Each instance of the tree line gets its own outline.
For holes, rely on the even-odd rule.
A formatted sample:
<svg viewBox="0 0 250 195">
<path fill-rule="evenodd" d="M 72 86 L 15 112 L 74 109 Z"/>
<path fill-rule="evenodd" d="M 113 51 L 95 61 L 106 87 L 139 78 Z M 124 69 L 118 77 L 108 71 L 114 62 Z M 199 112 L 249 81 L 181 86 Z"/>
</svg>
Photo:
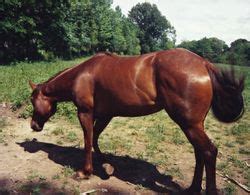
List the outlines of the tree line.
<svg viewBox="0 0 250 195">
<path fill-rule="evenodd" d="M 242 39 L 237 40 L 231 44 L 230 48 L 221 40 L 214 38 L 205 38 L 198 41 L 185 41 L 176 46 L 176 31 L 169 21 L 161 14 L 156 5 L 148 3 L 139 3 L 130 10 L 128 16 L 123 15 L 119 7 L 112 9 L 112 0 L 59 0 L 55 1 L 49 0 L 5 0 L 0 6 L 0 64 L 6 64 L 14 61 L 31 60 L 49 60 L 57 57 L 67 59 L 84 55 L 91 55 L 100 51 L 108 51 L 126 55 L 132 55 L 145 53 L 177 47 L 184 47 L 214 62 L 229 63 L 243 65 L 249 65 L 249 41 Z"/>
<path fill-rule="evenodd" d="M 156 6 L 148 3 L 135 6 L 131 11 L 128 17 L 123 15 L 120 8 L 116 7 L 114 11 L 111 7 L 113 0 L 59 0 L 55 1 L 47 0 L 7 0 L 0 4 L 0 14 L 2 18 L 0 25 L 1 46 L 0 55 L 1 63 L 6 63 L 15 60 L 29 60 L 50 59 L 55 57 L 66 58 L 70 58 L 85 55 L 90 55 L 97 52 L 106 50 L 122 54 L 131 55 L 149 52 L 154 50 L 165 49 L 174 46 L 174 40 L 168 38 L 168 34 L 175 33 L 174 29 L 167 20 L 159 11 Z M 152 23 L 148 25 L 151 18 L 153 18 Z M 143 24 L 144 26 L 138 27 Z"/>
<path fill-rule="evenodd" d="M 195 53 L 211 61 L 211 62 L 220 63 L 224 63 L 237 65 L 246 66 L 250 66 L 250 41 L 249 41 L 245 39 L 238 39 L 232 42 L 229 48 L 228 46 L 224 41 L 217 38 L 206 38 L 206 37 L 196 41 L 183 41 L 180 45 L 179 43 L 178 47 L 182 47 L 194 52 Z"/>
</svg>

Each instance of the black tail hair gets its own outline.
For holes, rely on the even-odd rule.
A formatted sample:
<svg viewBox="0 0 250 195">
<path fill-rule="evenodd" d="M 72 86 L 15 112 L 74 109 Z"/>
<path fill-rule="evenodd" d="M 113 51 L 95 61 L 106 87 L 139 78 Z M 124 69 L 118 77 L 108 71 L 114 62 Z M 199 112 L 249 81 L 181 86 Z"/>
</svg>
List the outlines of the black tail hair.
<svg viewBox="0 0 250 195">
<path fill-rule="evenodd" d="M 212 82 L 213 90 L 212 110 L 214 115 L 219 121 L 229 123 L 229 122 L 233 122 L 239 119 L 243 115 L 244 111 L 244 104 L 243 99 L 242 92 L 244 89 L 244 83 L 245 77 L 244 75 L 240 76 L 236 76 L 235 71 L 231 66 L 231 70 L 221 69 L 216 68 L 216 67 L 209 63 L 206 66 Z"/>
</svg>

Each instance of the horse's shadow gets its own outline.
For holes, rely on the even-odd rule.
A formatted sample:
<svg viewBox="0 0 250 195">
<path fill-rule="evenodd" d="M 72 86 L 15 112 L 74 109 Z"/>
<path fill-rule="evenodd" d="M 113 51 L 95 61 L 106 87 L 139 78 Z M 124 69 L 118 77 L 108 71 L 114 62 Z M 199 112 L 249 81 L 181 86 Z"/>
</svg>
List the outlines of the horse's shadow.
<svg viewBox="0 0 250 195">
<path fill-rule="evenodd" d="M 94 153 L 93 154 L 93 160 L 94 172 L 93 174 L 103 179 L 109 178 L 102 167 L 102 163 L 109 163 L 114 167 L 114 171 L 113 176 L 119 179 L 136 185 L 140 185 L 151 190 L 164 193 L 181 192 L 182 188 L 176 183 L 172 181 L 172 176 L 162 174 L 157 170 L 155 166 L 145 161 L 138 159 L 132 158 L 128 156 L 117 156 L 110 154 L 102 154 L 102 157 Z M 35 140 L 32 141 L 27 141 L 17 144 L 24 148 L 24 150 L 33 153 L 40 151 L 43 151 L 47 153 L 50 160 L 54 161 L 55 163 L 60 164 L 64 166 L 71 166 L 74 170 L 78 170 L 82 168 L 84 160 L 84 150 L 79 148 L 71 147 L 59 146 L 54 144 L 42 142 Z"/>
</svg>

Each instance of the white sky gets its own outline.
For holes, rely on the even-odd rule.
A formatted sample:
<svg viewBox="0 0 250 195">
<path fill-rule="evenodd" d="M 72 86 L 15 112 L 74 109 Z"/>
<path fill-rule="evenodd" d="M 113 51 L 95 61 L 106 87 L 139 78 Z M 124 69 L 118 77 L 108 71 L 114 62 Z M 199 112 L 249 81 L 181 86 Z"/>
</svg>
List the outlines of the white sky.
<svg viewBox="0 0 250 195">
<path fill-rule="evenodd" d="M 166 17 L 175 28 L 177 35 L 177 44 L 184 40 L 198 40 L 204 37 L 216 37 L 220 39 L 225 41 L 229 45 L 233 41 L 239 38 L 244 38 L 250 40 L 250 0 L 113 0 L 113 7 L 119 5 L 126 16 L 133 6 L 140 2 L 148 2 L 152 4 L 156 4 L 161 13 L 166 16 Z"/>
</svg>

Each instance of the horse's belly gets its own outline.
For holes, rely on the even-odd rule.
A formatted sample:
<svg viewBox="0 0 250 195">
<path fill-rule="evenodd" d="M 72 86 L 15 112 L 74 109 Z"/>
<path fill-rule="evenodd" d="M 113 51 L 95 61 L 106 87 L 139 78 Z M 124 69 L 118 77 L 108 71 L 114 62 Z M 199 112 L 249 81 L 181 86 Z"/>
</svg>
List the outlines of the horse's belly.
<svg viewBox="0 0 250 195">
<path fill-rule="evenodd" d="M 132 105 L 116 104 L 114 101 L 113 103 L 107 104 L 97 104 L 95 108 L 95 115 L 100 117 L 111 116 L 122 116 L 131 117 L 147 115 L 160 111 L 162 108 L 159 104 L 151 102 L 153 104 L 149 105 Z"/>
</svg>

